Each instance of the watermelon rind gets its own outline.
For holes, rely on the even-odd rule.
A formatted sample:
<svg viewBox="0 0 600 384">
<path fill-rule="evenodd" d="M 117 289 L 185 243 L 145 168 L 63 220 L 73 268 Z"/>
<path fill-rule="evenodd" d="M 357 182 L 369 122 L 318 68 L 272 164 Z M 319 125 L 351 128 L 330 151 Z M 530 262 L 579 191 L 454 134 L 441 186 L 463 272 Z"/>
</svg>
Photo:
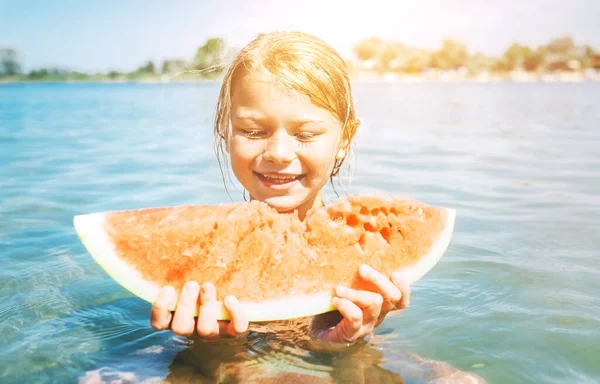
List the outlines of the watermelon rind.
<svg viewBox="0 0 600 384">
<path fill-rule="evenodd" d="M 397 271 L 396 272 L 397 276 L 408 283 L 412 284 L 420 279 L 436 265 L 449 246 L 453 234 L 456 215 L 456 209 L 446 209 L 446 220 L 444 228 L 441 232 L 436 242 L 432 246 L 431 250 L 424 257 L 420 258 L 418 262 L 410 266 Z"/>
<path fill-rule="evenodd" d="M 106 213 L 94 213 L 90 214 L 74 216 L 74 226 L 81 241 L 89 253 L 100 267 L 113 279 L 124 288 L 145 301 L 152 303 L 156 300 L 161 287 L 144 279 L 140 273 L 119 257 L 112 242 L 106 233 L 105 224 Z M 257 302 L 239 300 L 249 321 L 256 322 L 282 320 L 316 315 L 334 310 L 331 303 L 332 291 L 324 291 L 308 295 L 297 295 Z M 453 233 L 456 211 L 452 209 L 446 209 L 446 219 L 445 226 L 428 254 L 424 256 L 414 265 L 394 272 L 402 279 L 411 285 L 422 277 L 435 266 L 448 247 Z M 218 301 L 219 309 L 218 320 L 229 320 L 229 315 L 222 303 Z"/>
</svg>

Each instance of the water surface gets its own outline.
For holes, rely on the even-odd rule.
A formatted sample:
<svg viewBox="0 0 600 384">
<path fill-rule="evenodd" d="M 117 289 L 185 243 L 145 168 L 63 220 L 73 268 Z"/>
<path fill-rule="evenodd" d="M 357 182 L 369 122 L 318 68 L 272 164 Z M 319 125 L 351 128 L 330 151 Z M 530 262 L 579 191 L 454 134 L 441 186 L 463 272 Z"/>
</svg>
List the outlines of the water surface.
<svg viewBox="0 0 600 384">
<path fill-rule="evenodd" d="M 600 83 L 480 84 L 354 84 L 358 112 L 361 120 L 350 183 L 336 189 L 341 193 L 374 192 L 410 196 L 429 203 L 458 209 L 456 229 L 450 248 L 438 265 L 413 287 L 411 307 L 385 321 L 370 344 L 340 354 L 315 353 L 303 347 L 302 333 L 281 335 L 279 327 L 252 333 L 244 343 L 216 347 L 151 330 L 148 319 L 150 305 L 122 290 L 93 261 L 77 239 L 72 226 L 72 215 L 99 211 L 192 203 L 210 204 L 229 202 L 213 152 L 211 121 L 219 84 L 32 84 L 0 85 L 0 284 L 1 382 L 72 382 L 100 379 L 127 382 L 201 382 L 202 373 L 232 360 L 233 352 L 245 363 L 227 373 L 230 379 L 282 375 L 288 380 L 315 382 L 425 382 L 439 369 L 456 369 L 478 375 L 493 383 L 593 383 L 600 379 L 600 260 L 598 250 L 600 235 Z M 241 194 L 231 187 L 231 198 L 240 202 Z"/>
</svg>

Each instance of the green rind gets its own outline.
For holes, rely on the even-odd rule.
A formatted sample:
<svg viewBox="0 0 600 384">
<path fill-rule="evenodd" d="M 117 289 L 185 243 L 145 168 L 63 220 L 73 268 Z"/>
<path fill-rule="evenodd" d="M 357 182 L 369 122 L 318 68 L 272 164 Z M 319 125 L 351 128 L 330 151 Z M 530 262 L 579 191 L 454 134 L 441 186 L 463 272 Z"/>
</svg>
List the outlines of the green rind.
<svg viewBox="0 0 600 384">
<path fill-rule="evenodd" d="M 160 287 L 143 279 L 140 273 L 119 258 L 110 240 L 106 234 L 104 226 L 105 213 L 74 216 L 74 225 L 79 238 L 99 266 L 112 278 L 123 287 L 135 295 L 148 302 L 152 303 L 156 300 Z M 264 321 L 282 320 L 315 315 L 328 312 L 334 309 L 331 303 L 332 292 L 324 291 L 315 294 L 307 295 L 299 295 L 277 299 L 271 299 L 260 302 L 240 301 L 249 321 L 257 322 Z M 396 271 L 402 279 L 411 284 L 418 280 L 424 275 L 438 262 L 450 243 L 455 221 L 455 210 L 448 209 L 445 228 L 429 253 L 413 266 Z M 221 302 L 219 302 L 219 320 L 229 320 L 228 314 Z M 170 310 L 174 310 L 174 304 Z"/>
</svg>

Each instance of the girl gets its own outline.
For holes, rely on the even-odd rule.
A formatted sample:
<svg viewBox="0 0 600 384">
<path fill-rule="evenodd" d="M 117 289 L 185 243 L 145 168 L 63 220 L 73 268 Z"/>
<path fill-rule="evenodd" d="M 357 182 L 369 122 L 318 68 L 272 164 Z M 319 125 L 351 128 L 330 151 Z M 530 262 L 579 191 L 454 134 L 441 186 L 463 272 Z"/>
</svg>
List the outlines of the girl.
<svg viewBox="0 0 600 384">
<path fill-rule="evenodd" d="M 323 205 L 322 190 L 326 183 L 338 174 L 348 152 L 359 123 L 355 114 L 350 83 L 344 61 L 334 49 L 315 37 L 301 33 L 272 33 L 259 36 L 240 51 L 227 71 L 223 81 L 217 107 L 214 130 L 217 156 L 222 156 L 225 163 L 229 163 L 235 176 L 253 199 L 263 201 L 283 213 L 297 213 L 302 220 L 309 209 Z M 374 291 L 355 290 L 350 287 L 338 286 L 332 302 L 337 311 L 314 317 L 311 328 L 313 336 L 332 345 L 348 345 L 370 334 L 383 320 L 390 311 L 405 308 L 409 303 L 410 288 L 393 276 L 386 276 L 363 264 L 359 269 L 359 275 L 374 287 Z M 215 288 L 209 281 L 200 285 L 194 281 L 186 283 L 178 299 L 172 287 L 163 288 L 151 309 L 151 325 L 158 330 L 171 329 L 175 334 L 189 336 L 195 333 L 203 338 L 238 335 L 247 332 L 249 323 L 237 299 L 231 296 L 226 297 L 224 302 L 230 316 L 230 322 L 217 321 Z M 167 309 L 176 301 L 177 305 L 174 315 Z M 199 317 L 194 318 L 198 303 Z"/>
</svg>

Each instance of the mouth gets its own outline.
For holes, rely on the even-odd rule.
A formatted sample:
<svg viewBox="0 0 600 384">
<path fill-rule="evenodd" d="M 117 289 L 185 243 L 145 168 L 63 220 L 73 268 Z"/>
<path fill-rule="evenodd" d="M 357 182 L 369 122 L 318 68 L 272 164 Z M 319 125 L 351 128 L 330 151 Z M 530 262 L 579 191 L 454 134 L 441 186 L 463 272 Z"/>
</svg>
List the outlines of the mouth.
<svg viewBox="0 0 600 384">
<path fill-rule="evenodd" d="M 254 172 L 255 176 L 264 184 L 270 187 L 275 187 L 279 186 L 286 187 L 291 185 L 301 180 L 306 176 L 303 174 L 299 175 L 281 174 L 263 174 L 258 172 Z"/>
</svg>

